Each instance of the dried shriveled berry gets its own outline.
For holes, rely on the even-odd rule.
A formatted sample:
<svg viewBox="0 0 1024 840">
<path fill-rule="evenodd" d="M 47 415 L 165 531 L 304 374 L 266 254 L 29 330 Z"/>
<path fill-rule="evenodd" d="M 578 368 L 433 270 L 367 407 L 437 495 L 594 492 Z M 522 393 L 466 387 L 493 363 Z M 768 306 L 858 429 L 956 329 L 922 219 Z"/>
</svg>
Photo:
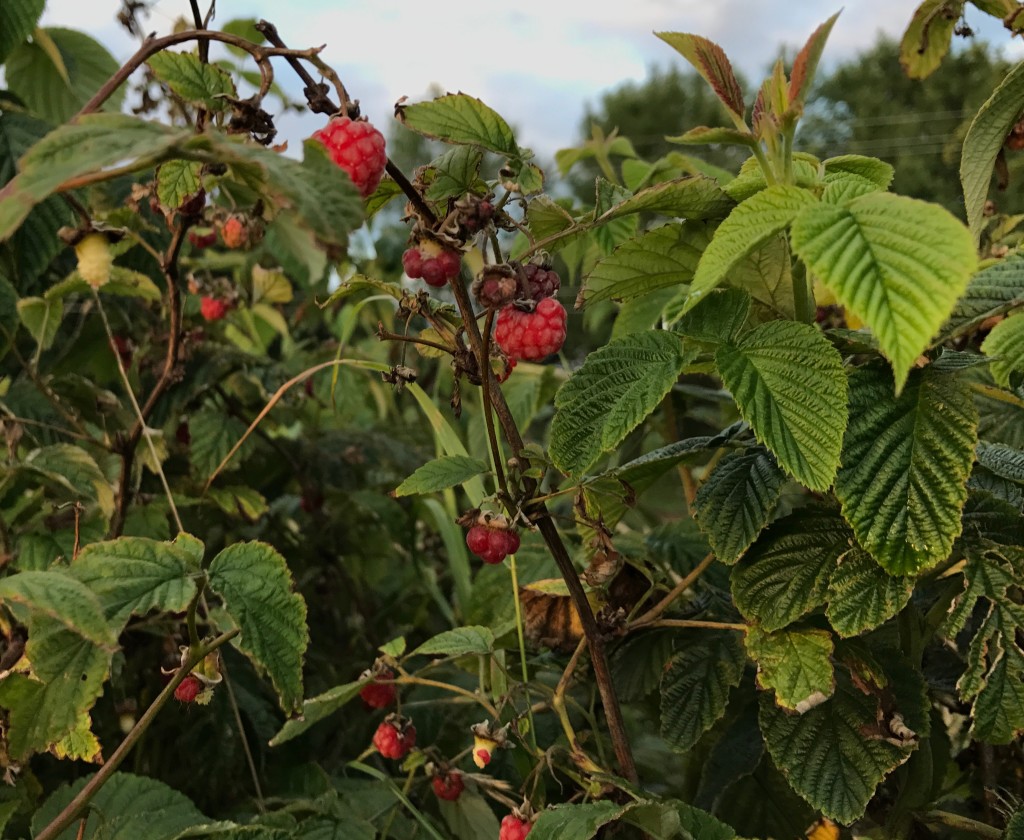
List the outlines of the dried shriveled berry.
<svg viewBox="0 0 1024 840">
<path fill-rule="evenodd" d="M 560 276 L 553 269 L 530 263 L 523 266 L 528 286 L 527 292 L 532 299 L 538 302 L 542 299 L 556 295 L 560 287 Z"/>
<path fill-rule="evenodd" d="M 450 801 L 454 801 L 458 799 L 464 790 L 465 786 L 462 774 L 458 771 L 453 770 L 446 773 L 439 773 L 432 778 L 432 787 L 437 797 L 444 800 Z"/>
</svg>

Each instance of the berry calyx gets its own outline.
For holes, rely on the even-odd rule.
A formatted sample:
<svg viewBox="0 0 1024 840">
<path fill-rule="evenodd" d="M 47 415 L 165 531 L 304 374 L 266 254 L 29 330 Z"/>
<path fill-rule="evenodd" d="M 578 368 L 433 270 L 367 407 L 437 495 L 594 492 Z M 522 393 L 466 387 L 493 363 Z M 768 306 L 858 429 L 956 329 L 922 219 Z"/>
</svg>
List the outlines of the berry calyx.
<svg viewBox="0 0 1024 840">
<path fill-rule="evenodd" d="M 373 676 L 375 680 L 362 687 L 359 693 L 363 701 L 368 707 L 378 709 L 385 708 L 394 703 L 397 693 L 396 686 L 392 683 L 377 681 L 394 679 L 395 673 L 390 669 L 385 667 L 379 669 Z M 363 676 L 370 676 L 372 672 L 368 672 Z"/>
<path fill-rule="evenodd" d="M 539 361 L 560 350 L 566 337 L 566 311 L 558 301 L 549 297 L 541 300 L 532 312 L 525 311 L 514 305 L 505 306 L 498 314 L 495 332 L 495 341 L 504 353 L 511 359 L 530 361 Z"/>
<path fill-rule="evenodd" d="M 204 319 L 209 322 L 217 321 L 223 319 L 226 315 L 230 308 L 227 302 L 213 297 L 205 296 L 201 298 L 200 307 L 201 314 Z"/>
<path fill-rule="evenodd" d="M 331 119 L 325 127 L 315 132 L 312 137 L 324 145 L 332 161 L 349 175 L 362 197 L 366 198 L 375 191 L 383 175 L 387 161 L 384 136 L 366 120 L 353 120 L 347 116 L 336 116 Z"/>
<path fill-rule="evenodd" d="M 193 703 L 202 691 L 204 686 L 201 680 L 193 674 L 189 674 L 175 689 L 174 696 L 178 701 L 185 703 Z"/>
<path fill-rule="evenodd" d="M 532 824 L 528 821 L 522 819 L 512 814 L 508 814 L 503 819 L 501 823 L 499 835 L 499 840 L 524 840 L 530 832 L 532 828 Z"/>
<path fill-rule="evenodd" d="M 431 287 L 443 287 L 449 280 L 458 276 L 461 266 L 461 256 L 456 251 L 446 248 L 430 240 L 424 240 L 404 251 L 402 259 L 403 267 L 407 276 L 413 279 L 421 278 Z"/>
<path fill-rule="evenodd" d="M 552 269 L 531 263 L 523 265 L 528 287 L 527 292 L 532 299 L 538 302 L 545 298 L 554 296 L 560 288 L 560 276 Z"/>
<path fill-rule="evenodd" d="M 515 553 L 519 548 L 521 540 L 515 531 L 478 524 L 470 528 L 466 536 L 467 547 L 486 563 L 493 564 L 500 563 L 507 555 Z"/>
<path fill-rule="evenodd" d="M 373 737 L 373 745 L 383 757 L 393 759 L 400 759 L 407 755 L 415 745 L 416 739 L 416 729 L 410 722 L 406 722 L 397 715 L 391 714 L 380 724 Z"/>
<path fill-rule="evenodd" d="M 453 770 L 446 773 L 439 773 L 432 778 L 432 787 L 434 792 L 438 798 L 449 801 L 456 801 L 460 796 L 464 790 L 465 786 L 462 774 L 458 771 Z"/>
</svg>

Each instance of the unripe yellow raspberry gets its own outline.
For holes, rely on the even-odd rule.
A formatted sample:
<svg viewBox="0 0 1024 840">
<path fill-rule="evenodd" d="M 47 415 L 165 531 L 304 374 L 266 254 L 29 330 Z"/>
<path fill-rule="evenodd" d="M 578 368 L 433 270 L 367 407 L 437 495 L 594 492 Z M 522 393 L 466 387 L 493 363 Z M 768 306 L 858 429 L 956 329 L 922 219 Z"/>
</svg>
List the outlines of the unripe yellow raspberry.
<svg viewBox="0 0 1024 840">
<path fill-rule="evenodd" d="M 98 289 L 107 283 L 110 279 L 113 257 L 110 251 L 108 239 L 105 234 L 93 232 L 86 235 L 74 246 L 78 260 L 78 271 L 85 281 L 94 288 Z"/>
</svg>

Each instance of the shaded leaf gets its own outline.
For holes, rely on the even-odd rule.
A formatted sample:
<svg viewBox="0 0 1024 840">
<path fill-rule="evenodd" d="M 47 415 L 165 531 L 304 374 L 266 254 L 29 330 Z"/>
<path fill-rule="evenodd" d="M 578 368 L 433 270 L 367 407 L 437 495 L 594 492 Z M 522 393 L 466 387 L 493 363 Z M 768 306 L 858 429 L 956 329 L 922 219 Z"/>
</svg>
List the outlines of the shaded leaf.
<svg viewBox="0 0 1024 840">
<path fill-rule="evenodd" d="M 986 355 L 992 358 L 991 371 L 996 382 L 1005 387 L 1010 387 L 1010 374 L 1024 372 L 1024 316 L 1018 314 L 1007 318 L 996 325 L 985 339 L 981 348 Z"/>
<path fill-rule="evenodd" d="M 459 656 L 470 654 L 486 655 L 493 650 L 494 642 L 494 634 L 489 628 L 481 626 L 469 626 L 456 628 L 439 634 L 428 640 L 413 651 L 410 655 Z"/>
<path fill-rule="evenodd" d="M 317 696 L 304 700 L 299 716 L 289 719 L 275 736 L 269 742 L 270 746 L 278 746 L 299 736 L 315 724 L 332 714 L 357 696 L 368 680 L 361 680 L 337 686 Z"/>
<path fill-rule="evenodd" d="M 401 483 L 394 493 L 398 497 L 432 492 L 460 485 L 472 478 L 488 471 L 488 466 L 482 461 L 467 456 L 449 455 L 440 457 L 421 466 L 410 476 Z"/>
<path fill-rule="evenodd" d="M 3 64 L 9 53 L 32 33 L 41 15 L 45 5 L 45 0 L 6 0 L 0 8 L 0 64 Z"/>
<path fill-rule="evenodd" d="M 198 55 L 191 53 L 164 50 L 150 57 L 147 62 L 157 78 L 168 86 L 179 97 L 189 103 L 200 106 L 212 111 L 222 111 L 228 106 L 224 96 L 235 96 L 236 92 L 230 75 L 214 64 L 200 62 Z"/>
<path fill-rule="evenodd" d="M 980 270 L 971 278 L 966 290 L 957 302 L 948 320 L 940 332 L 940 336 L 947 339 L 971 331 L 993 316 L 1000 315 L 1024 303 L 1024 256 L 1015 255 Z"/>
<path fill-rule="evenodd" d="M 840 636 L 849 637 L 856 636 L 880 625 L 897 614 L 909 601 L 913 588 L 913 578 L 891 575 L 874 561 L 869 554 L 858 547 L 854 547 L 841 557 L 829 580 L 827 615 L 832 626 Z"/>
<path fill-rule="evenodd" d="M 961 526 L 961 511 L 967 496 L 966 480 L 973 462 L 978 416 L 968 386 L 956 376 L 938 373 L 925 369 L 913 372 L 901 396 L 893 396 L 889 373 L 875 366 L 857 370 L 850 378 L 850 423 L 843 445 L 843 466 L 836 476 L 836 494 L 860 544 L 891 574 L 912 574 L 931 567 L 947 557 Z"/>
<path fill-rule="evenodd" d="M 949 0 L 924 0 L 915 11 L 900 43 L 900 63 L 908 76 L 913 79 L 923 79 L 936 70 L 949 50 L 952 37 L 964 5 L 963 0 L 955 0 L 951 7 Z"/>
<path fill-rule="evenodd" d="M 833 648 L 831 633 L 815 629 L 789 629 L 767 633 L 754 624 L 745 635 L 746 651 L 758 666 L 757 684 L 762 688 L 774 690 L 775 701 L 780 707 L 801 713 L 820 704 L 831 695 L 835 684 L 831 659 Z"/>
<path fill-rule="evenodd" d="M 689 175 L 644 188 L 596 215 L 595 224 L 603 224 L 624 216 L 641 212 L 650 212 L 674 216 L 694 221 L 721 218 L 733 205 L 733 201 L 723 191 L 715 179 L 702 175 Z"/>
</svg>

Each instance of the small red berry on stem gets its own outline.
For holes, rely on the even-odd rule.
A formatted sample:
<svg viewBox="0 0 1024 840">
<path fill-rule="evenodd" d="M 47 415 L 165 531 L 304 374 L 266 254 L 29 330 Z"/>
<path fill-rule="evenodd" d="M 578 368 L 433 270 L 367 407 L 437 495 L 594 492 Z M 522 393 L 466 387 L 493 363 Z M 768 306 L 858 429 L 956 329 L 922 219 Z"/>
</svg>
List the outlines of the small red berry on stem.
<svg viewBox="0 0 1024 840">
<path fill-rule="evenodd" d="M 174 697 L 179 701 L 185 703 L 193 703 L 204 687 L 202 681 L 195 675 L 189 673 L 174 690 Z"/>
<path fill-rule="evenodd" d="M 452 770 L 445 773 L 439 773 L 432 778 L 432 788 L 438 798 L 449 801 L 456 801 L 462 793 L 465 787 L 462 774 L 458 771 Z"/>
<path fill-rule="evenodd" d="M 395 674 L 390 668 L 382 667 L 373 675 L 374 681 L 367 684 L 360 689 L 360 697 L 368 707 L 378 709 L 387 707 L 394 703 L 397 692 L 395 684 L 386 682 L 381 682 L 377 680 L 389 680 L 394 678 Z M 369 676 L 373 672 L 368 672 L 363 676 Z"/>
<path fill-rule="evenodd" d="M 402 259 L 404 272 L 412 279 L 422 278 L 429 286 L 442 287 L 451 279 L 457 277 L 461 268 L 461 254 L 429 240 L 424 240 L 404 251 Z"/>
<path fill-rule="evenodd" d="M 501 823 L 499 835 L 499 840 L 523 840 L 530 832 L 532 828 L 532 824 L 528 821 L 521 818 L 513 814 L 508 814 L 503 819 Z"/>
<path fill-rule="evenodd" d="M 405 721 L 397 715 L 391 714 L 379 726 L 373 737 L 373 745 L 383 757 L 397 760 L 406 756 L 416 744 L 416 731 L 411 722 Z"/>
<path fill-rule="evenodd" d="M 467 547 L 485 562 L 491 564 L 500 563 L 507 555 L 515 553 L 520 547 L 520 539 L 516 531 L 478 524 L 471 527 L 468 532 L 466 538 Z"/>
<path fill-rule="evenodd" d="M 200 309 L 203 318 L 209 322 L 217 321 L 223 319 L 227 314 L 230 307 L 225 301 L 207 296 L 201 298 Z"/>
<path fill-rule="evenodd" d="M 539 361 L 560 350 L 566 337 L 566 311 L 558 301 L 549 297 L 541 300 L 532 312 L 525 311 L 514 305 L 505 306 L 498 314 L 495 331 L 495 341 L 504 353 L 511 359 L 530 361 Z"/>
<path fill-rule="evenodd" d="M 353 120 L 347 116 L 334 116 L 325 127 L 315 132 L 312 137 L 325 146 L 332 161 L 349 175 L 361 195 L 365 198 L 374 192 L 382 179 L 387 161 L 384 137 L 373 125 L 364 120 Z"/>
<path fill-rule="evenodd" d="M 217 232 L 212 228 L 200 227 L 190 229 L 188 233 L 188 238 L 193 247 L 197 249 L 201 249 L 209 247 L 215 244 L 217 240 Z"/>
</svg>

